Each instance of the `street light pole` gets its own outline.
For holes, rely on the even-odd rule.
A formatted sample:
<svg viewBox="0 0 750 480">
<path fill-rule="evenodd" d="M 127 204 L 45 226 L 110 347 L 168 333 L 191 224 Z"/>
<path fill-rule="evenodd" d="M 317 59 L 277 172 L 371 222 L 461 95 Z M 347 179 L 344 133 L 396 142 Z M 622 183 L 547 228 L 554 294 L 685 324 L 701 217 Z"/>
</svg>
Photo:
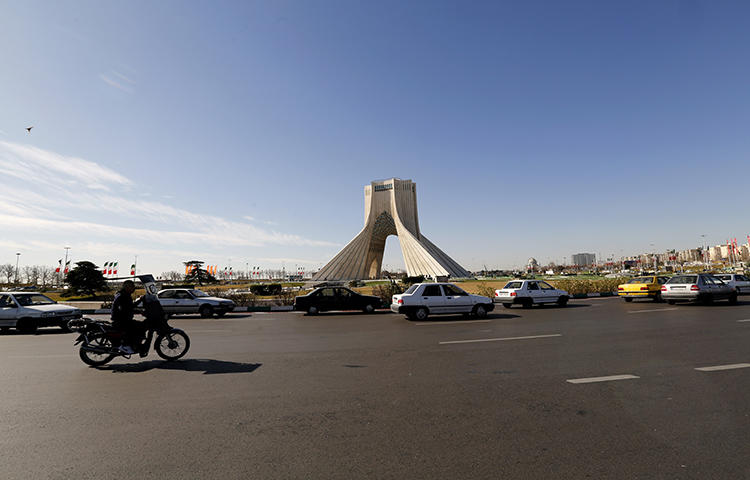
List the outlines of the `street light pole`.
<svg viewBox="0 0 750 480">
<path fill-rule="evenodd" d="M 16 253 L 17 257 L 17 261 L 15 279 L 15 283 L 18 284 L 19 278 L 19 260 L 21 253 L 19 252 Z"/>
</svg>

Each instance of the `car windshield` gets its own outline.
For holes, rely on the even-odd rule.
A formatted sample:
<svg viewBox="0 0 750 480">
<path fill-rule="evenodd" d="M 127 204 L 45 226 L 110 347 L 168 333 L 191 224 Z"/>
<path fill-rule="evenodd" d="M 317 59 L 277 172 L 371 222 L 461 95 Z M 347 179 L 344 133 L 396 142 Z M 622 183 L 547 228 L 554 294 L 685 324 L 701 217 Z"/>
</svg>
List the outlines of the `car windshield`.
<svg viewBox="0 0 750 480">
<path fill-rule="evenodd" d="M 49 298 L 41 294 L 16 294 L 15 297 L 18 303 L 22 306 L 24 306 L 54 304 L 55 302 Z"/>
<path fill-rule="evenodd" d="M 724 281 L 731 281 L 731 275 L 727 275 L 725 274 L 723 275 L 715 275 L 715 277 Z"/>
<path fill-rule="evenodd" d="M 417 284 L 411 286 L 403 293 L 406 294 L 413 294 L 417 289 L 419 285 L 415 285 Z"/>
<path fill-rule="evenodd" d="M 626 283 L 630 284 L 651 283 L 653 281 L 652 277 L 635 277 Z"/>
<path fill-rule="evenodd" d="M 522 287 L 522 282 L 518 281 L 511 281 L 513 282 L 509 282 L 502 288 L 507 289 L 518 289 Z"/>
<path fill-rule="evenodd" d="M 204 292 L 199 290 L 193 289 L 194 290 L 190 290 L 190 291 L 194 297 L 208 297 L 209 295 Z"/>
<path fill-rule="evenodd" d="M 693 284 L 697 283 L 697 275 L 678 275 L 672 278 L 666 283 L 671 284 Z"/>
</svg>

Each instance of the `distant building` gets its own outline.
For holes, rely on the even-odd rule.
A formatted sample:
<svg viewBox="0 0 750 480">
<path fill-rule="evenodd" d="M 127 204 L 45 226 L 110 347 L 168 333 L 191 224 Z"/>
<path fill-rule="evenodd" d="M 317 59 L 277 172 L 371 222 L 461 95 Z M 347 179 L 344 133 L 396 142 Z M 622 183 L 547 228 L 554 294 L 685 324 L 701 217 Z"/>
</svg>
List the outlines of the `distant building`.
<svg viewBox="0 0 750 480">
<path fill-rule="evenodd" d="M 572 261 L 573 265 L 578 266 L 586 266 L 594 264 L 596 260 L 596 255 L 592 253 L 579 253 L 572 255 Z"/>
</svg>

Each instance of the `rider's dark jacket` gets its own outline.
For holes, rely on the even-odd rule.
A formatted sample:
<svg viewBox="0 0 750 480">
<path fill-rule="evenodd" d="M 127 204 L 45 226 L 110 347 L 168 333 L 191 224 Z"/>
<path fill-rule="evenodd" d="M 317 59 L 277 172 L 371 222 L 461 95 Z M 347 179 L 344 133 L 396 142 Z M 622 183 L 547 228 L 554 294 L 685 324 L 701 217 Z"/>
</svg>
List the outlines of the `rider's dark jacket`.
<svg viewBox="0 0 750 480">
<path fill-rule="evenodd" d="M 121 290 L 116 293 L 112 306 L 111 320 L 114 326 L 120 328 L 126 327 L 134 322 L 134 305 L 131 295 L 123 290 Z"/>
</svg>

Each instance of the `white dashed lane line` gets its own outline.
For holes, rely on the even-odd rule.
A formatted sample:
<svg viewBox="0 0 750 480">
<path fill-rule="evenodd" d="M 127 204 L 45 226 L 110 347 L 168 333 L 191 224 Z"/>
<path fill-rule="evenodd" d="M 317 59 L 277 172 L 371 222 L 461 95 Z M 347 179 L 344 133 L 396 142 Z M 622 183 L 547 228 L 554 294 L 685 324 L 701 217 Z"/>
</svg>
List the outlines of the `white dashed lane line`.
<svg viewBox="0 0 750 480">
<path fill-rule="evenodd" d="M 646 313 L 655 312 L 666 311 L 677 310 L 678 308 L 676 307 L 674 308 L 667 308 L 655 309 L 639 310 L 627 312 L 630 314 L 639 313 Z"/>
<path fill-rule="evenodd" d="M 750 322 L 750 319 L 743 319 L 741 320 L 737 320 L 737 322 L 741 323 L 746 322 Z"/>
<path fill-rule="evenodd" d="M 617 375 L 598 377 L 591 377 L 585 378 L 571 379 L 565 380 L 569 383 L 576 384 L 581 384 L 602 382 L 622 380 L 637 379 L 641 377 L 630 374 L 620 374 L 622 375 Z"/>
<path fill-rule="evenodd" d="M 733 364 L 713 366 L 695 368 L 695 370 L 706 372 L 737 369 L 746 368 L 750 367 L 750 364 L 746 363 L 740 363 L 738 364 Z"/>
<path fill-rule="evenodd" d="M 469 340 L 461 340 L 447 341 L 439 342 L 440 345 L 453 344 L 475 343 L 486 342 L 506 341 L 534 339 L 556 337 L 560 337 L 563 335 L 558 333 L 558 334 L 537 335 L 533 336 L 512 337 L 498 338 L 473 339 Z"/>
</svg>

